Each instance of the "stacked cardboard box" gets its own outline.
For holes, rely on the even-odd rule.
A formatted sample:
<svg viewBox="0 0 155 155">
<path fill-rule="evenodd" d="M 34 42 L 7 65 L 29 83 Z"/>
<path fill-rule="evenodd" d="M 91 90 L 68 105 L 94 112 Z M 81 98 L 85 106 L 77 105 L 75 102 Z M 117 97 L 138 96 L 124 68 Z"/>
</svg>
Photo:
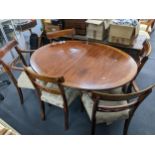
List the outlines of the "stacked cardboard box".
<svg viewBox="0 0 155 155">
<path fill-rule="evenodd" d="M 89 19 L 85 22 L 88 23 L 87 30 L 87 38 L 98 40 L 103 40 L 107 35 L 109 25 L 109 21 L 107 20 L 99 20 Z"/>
<path fill-rule="evenodd" d="M 120 25 L 112 23 L 111 22 L 110 27 L 108 39 L 109 42 L 114 43 L 125 45 L 132 45 L 139 32 L 139 25 L 135 26 L 127 25 Z"/>
</svg>

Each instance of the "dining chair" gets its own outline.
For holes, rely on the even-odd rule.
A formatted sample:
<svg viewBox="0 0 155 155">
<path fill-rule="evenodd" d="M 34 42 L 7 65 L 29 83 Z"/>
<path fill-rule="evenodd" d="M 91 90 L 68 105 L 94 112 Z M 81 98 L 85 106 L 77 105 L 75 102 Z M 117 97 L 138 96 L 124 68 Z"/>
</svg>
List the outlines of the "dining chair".
<svg viewBox="0 0 155 155">
<path fill-rule="evenodd" d="M 145 35 L 147 38 L 148 39 L 150 39 L 150 35 L 153 29 L 154 24 L 155 20 L 154 19 L 150 19 L 145 21 L 143 20 L 138 21 L 140 22 L 140 29 L 139 34 Z"/>
<path fill-rule="evenodd" d="M 56 39 L 62 37 L 71 36 L 72 41 L 75 34 L 75 29 L 74 28 L 72 29 L 67 29 L 53 32 L 48 32 L 46 33 L 47 37 L 49 40 L 54 39 Z"/>
<path fill-rule="evenodd" d="M 139 54 L 139 59 L 137 60 L 137 64 L 138 68 L 137 73 L 133 80 L 132 79 L 132 83 L 131 81 L 127 86 L 127 92 L 131 92 L 132 90 L 131 91 L 133 83 L 136 88 L 137 86 L 135 85 L 137 85 L 135 80 L 136 78 L 139 74 L 142 69 L 148 60 L 152 50 L 151 44 L 149 40 L 147 40 L 144 42 L 143 51 L 142 49 L 140 56 Z"/>
<path fill-rule="evenodd" d="M 91 93 L 83 93 L 82 97 L 82 101 L 88 115 L 92 123 L 91 128 L 91 134 L 95 134 L 95 132 L 96 124 L 105 123 L 108 125 L 112 123 L 117 120 L 121 119 L 125 119 L 124 129 L 123 130 L 123 134 L 127 135 L 129 125 L 131 121 L 132 117 L 139 106 L 144 100 L 152 91 L 153 87 L 155 87 L 155 85 L 151 85 L 151 86 L 143 90 L 140 90 L 134 87 L 134 84 L 133 87 L 135 91 L 131 93 L 125 94 L 115 94 L 92 91 Z"/>
<path fill-rule="evenodd" d="M 35 88 L 37 95 L 39 98 L 41 110 L 41 117 L 44 121 L 45 117 L 45 106 L 44 102 L 58 107 L 64 110 L 64 123 L 65 129 L 68 129 L 69 125 L 69 115 L 68 108 L 75 98 L 80 95 L 80 91 L 76 90 L 77 89 L 68 88 L 63 86 L 63 82 L 65 81 L 64 77 L 49 77 L 45 75 L 42 75 L 38 74 L 29 68 L 27 67 L 25 67 L 25 71 L 32 82 Z"/>
<path fill-rule="evenodd" d="M 143 49 L 139 57 L 139 61 L 137 62 L 138 66 L 138 72 L 137 75 L 139 73 L 147 61 L 151 53 L 152 49 L 151 44 L 149 40 L 146 40 L 144 43 Z"/>
<path fill-rule="evenodd" d="M 11 80 L 16 88 L 22 105 L 24 101 L 23 98 L 23 94 L 21 88 L 23 88 L 34 89 L 34 88 L 30 80 L 24 71 L 23 65 L 24 66 L 28 66 L 26 61 L 22 53 L 30 53 L 30 54 L 35 51 L 33 50 L 23 50 L 18 47 L 18 43 L 15 39 L 7 43 L 4 47 L 0 49 L 0 63 L 2 66 L 4 70 L 8 75 Z M 11 62 L 12 63 L 7 63 L 5 58 L 3 57 L 7 56 L 7 54 L 11 52 L 12 49 L 15 49 L 17 53 L 17 57 L 16 55 Z M 13 71 L 16 71 L 21 72 L 17 80 L 16 77 L 15 78 Z"/>
</svg>

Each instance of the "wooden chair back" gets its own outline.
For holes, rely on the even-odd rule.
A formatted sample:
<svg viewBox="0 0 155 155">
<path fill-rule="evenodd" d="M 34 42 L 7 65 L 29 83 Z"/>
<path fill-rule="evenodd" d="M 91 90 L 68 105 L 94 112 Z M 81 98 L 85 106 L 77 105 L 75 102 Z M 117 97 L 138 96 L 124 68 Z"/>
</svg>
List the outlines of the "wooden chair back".
<svg viewBox="0 0 155 155">
<path fill-rule="evenodd" d="M 36 89 L 39 96 L 40 98 L 41 92 L 42 91 L 43 91 L 54 94 L 61 95 L 63 96 L 64 100 L 66 100 L 64 93 L 64 89 L 62 85 L 63 81 L 64 83 L 64 78 L 62 77 L 57 77 L 57 78 L 55 77 L 51 78 L 53 77 L 49 77 L 45 75 L 40 75 L 35 72 L 31 69 L 27 67 L 24 67 L 24 69 L 28 76 L 31 81 Z M 49 88 L 45 85 L 48 83 L 52 83 L 58 86 L 58 88 Z"/>
<path fill-rule="evenodd" d="M 92 97 L 94 101 L 94 107 L 95 111 L 111 112 L 115 112 L 124 110 L 129 109 L 136 109 L 142 102 L 152 91 L 152 90 L 155 86 L 155 85 L 152 85 L 147 88 L 138 92 L 134 92 L 126 94 L 113 94 L 97 92 L 94 91 L 92 94 Z M 101 100 L 112 101 L 128 101 L 128 103 L 127 105 L 111 106 L 106 106 L 99 104 L 100 99 Z"/>
<path fill-rule="evenodd" d="M 47 32 L 46 34 L 48 39 L 54 39 L 67 36 L 71 36 L 73 40 L 73 36 L 75 35 L 75 29 L 64 29 L 66 30 L 62 30 L 53 32 Z"/>
<path fill-rule="evenodd" d="M 18 83 L 13 73 L 12 74 L 12 69 L 16 70 L 17 71 L 23 71 L 23 67 L 19 67 L 15 65 L 18 63 L 19 59 L 20 59 L 23 66 L 27 66 L 27 64 L 21 52 L 20 48 L 17 47 L 18 43 L 15 39 L 7 43 L 4 47 L 0 49 L 0 63 L 5 71 L 8 75 L 12 81 L 17 90 L 18 93 L 20 98 L 21 103 L 22 105 L 24 101 L 23 99 L 23 95 L 21 90 L 22 89 L 18 87 L 17 83 Z M 14 48 L 15 48 L 17 53 L 18 53 L 18 57 L 15 57 L 10 64 L 6 63 L 4 59 L 3 58 L 7 53 L 12 52 L 10 51 Z"/>
<path fill-rule="evenodd" d="M 92 98 L 94 102 L 93 106 L 92 115 L 92 122 L 91 133 L 93 134 L 95 133 L 96 117 L 96 113 L 97 111 L 102 112 L 117 112 L 125 110 L 129 110 L 129 117 L 125 119 L 124 129 L 123 130 L 123 134 L 127 134 L 128 128 L 133 115 L 134 115 L 134 113 L 138 107 L 142 102 L 152 91 L 152 90 L 155 86 L 155 84 L 154 84 L 143 90 L 130 93 L 126 94 L 111 94 L 99 92 L 92 92 Z M 101 100 L 110 101 L 127 101 L 127 104 L 117 105 L 110 106 L 104 105 L 103 106 L 102 102 L 98 102 Z"/>
<path fill-rule="evenodd" d="M 0 49 L 0 59 L 1 63 L 6 65 L 6 64 L 2 58 L 8 53 L 11 52 L 12 49 L 15 48 L 17 53 L 18 53 L 18 55 L 23 64 L 23 65 L 27 66 L 27 64 L 23 56 L 19 47 L 17 46 L 18 44 L 17 39 L 16 41 L 15 39 L 7 43 L 4 47 Z M 12 62 L 11 64 L 13 64 L 17 59 L 16 57 Z"/>
<path fill-rule="evenodd" d="M 150 53 L 151 55 L 152 48 L 150 43 L 147 39 L 144 43 L 144 48 L 143 46 L 142 54 L 139 59 L 138 65 L 138 69 L 137 76 L 139 72 L 140 72 L 144 65 L 147 61 L 148 60 Z"/>
</svg>

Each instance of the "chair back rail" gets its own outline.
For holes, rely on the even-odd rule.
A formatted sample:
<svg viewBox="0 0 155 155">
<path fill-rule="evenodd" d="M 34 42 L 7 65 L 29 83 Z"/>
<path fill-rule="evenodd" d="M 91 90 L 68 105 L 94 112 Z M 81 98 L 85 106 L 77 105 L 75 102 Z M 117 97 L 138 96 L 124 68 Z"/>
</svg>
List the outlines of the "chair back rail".
<svg viewBox="0 0 155 155">
<path fill-rule="evenodd" d="M 92 96 L 93 99 L 96 104 L 97 111 L 112 112 L 120 111 L 136 107 L 153 91 L 151 90 L 155 87 L 155 83 L 154 85 L 152 85 L 145 89 L 138 92 L 136 92 L 125 94 L 112 94 L 97 92 L 93 91 Z M 113 101 L 124 101 L 124 100 L 128 101 L 128 104 L 127 105 L 111 106 L 105 106 L 100 103 L 99 105 L 99 102 L 100 100 Z"/>
<path fill-rule="evenodd" d="M 75 34 L 75 29 L 67 29 L 58 31 L 52 32 L 50 32 L 46 33 L 48 39 L 55 39 L 61 37 L 68 36 L 68 35 L 72 36 L 72 40 L 73 38 L 73 37 Z"/>
<path fill-rule="evenodd" d="M 91 118 L 92 116 L 91 134 L 93 134 L 95 133 L 96 119 L 96 112 L 119 112 L 125 110 L 129 110 L 128 113 L 129 114 L 128 118 L 125 119 L 124 129 L 123 130 L 123 134 L 127 134 L 129 125 L 132 118 L 135 112 L 139 106 L 143 101 L 152 91 L 152 90 L 155 86 L 155 83 L 147 88 L 138 92 L 135 92 L 127 94 L 112 94 L 97 92 L 93 91 L 92 94 L 92 98 L 94 102 L 93 105 L 92 114 Z M 101 99 L 106 101 L 122 101 L 126 100 L 127 102 L 127 104 L 112 106 L 103 105 L 102 102 L 100 102 Z"/>
<path fill-rule="evenodd" d="M 61 85 L 64 81 L 64 78 L 63 77 L 59 77 L 55 78 L 48 77 L 45 75 L 40 75 L 38 74 L 26 67 L 24 67 L 24 69 L 28 76 L 32 82 L 34 86 L 39 92 L 44 91 L 45 91 L 49 93 L 58 94 L 64 93 L 63 87 L 61 87 Z M 54 88 L 47 88 L 46 85 L 48 83 L 53 83 L 57 85 L 58 87 L 58 89 Z M 45 82 L 45 85 L 41 84 L 40 81 L 43 82 Z"/>
<path fill-rule="evenodd" d="M 15 48 L 17 53 L 18 53 L 19 56 L 22 61 L 22 62 L 26 67 L 27 65 L 27 64 L 21 52 L 21 49 L 20 51 L 18 46 L 17 48 L 18 43 L 17 40 L 13 39 L 13 40 L 7 43 L 4 47 L 0 49 L 0 58 L 5 64 L 4 60 L 1 59 L 8 53 L 11 52 L 12 49 Z"/>
</svg>

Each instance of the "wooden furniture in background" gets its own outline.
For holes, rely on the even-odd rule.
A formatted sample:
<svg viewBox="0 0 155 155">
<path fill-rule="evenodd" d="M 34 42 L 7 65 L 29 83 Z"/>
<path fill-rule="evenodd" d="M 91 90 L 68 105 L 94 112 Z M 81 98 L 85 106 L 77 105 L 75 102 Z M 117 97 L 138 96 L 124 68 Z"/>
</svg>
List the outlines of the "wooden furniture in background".
<svg viewBox="0 0 155 155">
<path fill-rule="evenodd" d="M 42 119 L 45 119 L 45 107 L 44 102 L 51 104 L 63 109 L 64 113 L 64 123 L 65 129 L 68 129 L 69 125 L 68 107 L 76 97 L 80 95 L 80 93 L 78 90 L 74 90 L 70 88 L 64 88 L 62 84 L 65 80 L 62 76 L 60 77 L 48 77 L 44 75 L 40 75 L 36 73 L 30 69 L 25 67 L 25 71 L 32 82 L 37 92 L 37 96 L 38 95 L 41 107 L 41 115 Z"/>
<path fill-rule="evenodd" d="M 86 35 L 86 22 L 85 24 L 86 19 L 65 19 L 63 20 L 64 24 L 64 29 L 69 29 L 74 28 L 76 32 L 77 35 L 83 35 L 81 36 Z"/>
<path fill-rule="evenodd" d="M 75 29 L 64 29 L 66 30 L 62 30 L 53 32 L 48 32 L 46 33 L 47 37 L 47 38 L 51 40 L 52 39 L 56 39 L 61 37 L 70 36 L 71 36 L 72 40 L 73 38 L 73 37 L 75 34 Z"/>
<path fill-rule="evenodd" d="M 11 40 L 13 41 L 8 42 L 4 47 L 0 49 L 0 63 L 3 67 L 6 72 L 12 81 L 17 90 L 18 93 L 20 98 L 21 104 L 23 104 L 23 96 L 21 88 L 23 88 L 34 89 L 34 88 L 30 80 L 27 76 L 24 71 L 24 69 L 23 67 L 19 67 L 18 63 L 19 64 L 20 64 L 24 66 L 28 66 L 22 54 L 23 53 L 30 53 L 34 52 L 32 50 L 26 51 L 27 50 L 22 50 L 17 46 L 18 44 L 19 43 L 15 40 Z M 3 58 L 8 54 L 6 53 L 8 53 L 14 48 L 15 48 L 17 52 L 18 56 L 19 57 L 17 57 L 13 60 L 11 64 L 6 63 Z M 21 72 L 20 76 L 19 77 L 17 81 L 16 79 L 12 71 L 12 70 Z"/>
<path fill-rule="evenodd" d="M 105 90 L 115 88 L 123 85 L 127 83 L 133 79 L 137 72 L 137 65 L 135 61 L 127 54 L 120 50 L 106 45 L 94 43 L 87 43 L 79 41 L 67 41 L 63 43 L 58 43 L 54 45 L 53 44 L 49 44 L 36 50 L 31 57 L 30 63 L 32 67 L 37 73 L 45 75 L 49 77 L 55 77 L 64 76 L 65 80 L 63 84 L 65 86 L 81 89 L 88 90 Z"/>
<path fill-rule="evenodd" d="M 140 30 L 142 30 L 148 32 L 150 34 L 152 31 L 155 21 L 155 19 L 142 20 L 142 19 L 138 22 L 140 22 Z"/>
<path fill-rule="evenodd" d="M 127 134 L 128 128 L 131 120 L 134 113 L 138 107 L 143 101 L 152 91 L 153 87 L 155 87 L 155 85 L 151 85 L 151 86 L 145 89 L 140 91 L 141 90 L 136 91 L 137 89 L 135 91 L 137 92 L 133 92 L 128 94 L 111 94 L 100 92 L 92 92 L 92 94 L 88 93 L 85 92 L 82 96 L 82 101 L 90 119 L 92 121 L 91 134 L 95 134 L 95 128 L 97 123 L 105 123 L 110 124 L 114 121 L 120 119 L 125 119 L 123 134 Z"/>
<path fill-rule="evenodd" d="M 145 19 L 141 20 L 143 19 L 139 20 L 140 24 L 140 29 L 139 34 L 145 35 L 147 38 L 148 39 L 150 39 L 150 36 L 153 30 L 155 19 L 147 19 L 143 20 Z"/>
</svg>

